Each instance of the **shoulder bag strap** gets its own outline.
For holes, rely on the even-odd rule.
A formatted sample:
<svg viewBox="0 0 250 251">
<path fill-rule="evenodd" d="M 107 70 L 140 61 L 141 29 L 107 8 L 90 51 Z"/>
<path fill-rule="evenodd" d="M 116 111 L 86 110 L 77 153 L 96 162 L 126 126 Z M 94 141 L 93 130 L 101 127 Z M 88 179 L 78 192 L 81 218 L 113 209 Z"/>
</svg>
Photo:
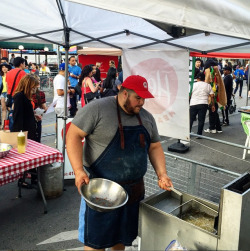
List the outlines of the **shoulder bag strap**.
<svg viewBox="0 0 250 251">
<path fill-rule="evenodd" d="M 17 77 L 21 71 L 22 70 L 19 70 L 15 77 L 11 91 L 10 95 L 12 96 L 12 95 L 14 88 Z"/>
<path fill-rule="evenodd" d="M 84 86 L 83 84 L 84 94 L 84 98 L 86 105 L 88 102 L 88 101 L 86 97 L 86 82 L 87 81 L 83 80 Z"/>
</svg>

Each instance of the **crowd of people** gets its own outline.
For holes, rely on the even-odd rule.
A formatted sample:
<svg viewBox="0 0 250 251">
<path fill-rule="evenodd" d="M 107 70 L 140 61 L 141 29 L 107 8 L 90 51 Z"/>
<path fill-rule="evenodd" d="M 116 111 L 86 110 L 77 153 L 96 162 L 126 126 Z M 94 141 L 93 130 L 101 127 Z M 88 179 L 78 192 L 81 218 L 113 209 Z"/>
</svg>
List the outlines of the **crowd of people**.
<svg viewBox="0 0 250 251">
<path fill-rule="evenodd" d="M 76 60 L 74 56 L 69 57 L 69 64 L 68 69 L 69 77 L 67 95 L 67 104 L 69 117 L 75 117 L 77 110 L 77 103 L 80 99 L 82 107 L 91 102 L 97 99 L 117 95 L 123 81 L 120 74 L 119 75 L 118 74 L 114 61 L 112 60 L 109 61 L 109 69 L 107 73 L 107 77 L 102 81 L 100 71 L 101 63 L 96 61 L 96 65 L 92 64 L 86 65 L 82 68 L 76 65 Z M 65 63 L 61 63 L 59 66 L 59 71 L 58 75 L 54 79 L 53 83 L 54 89 L 54 98 L 53 102 L 57 102 L 55 107 L 55 111 L 58 116 L 63 116 L 64 110 L 64 95 L 65 73 Z"/>
<path fill-rule="evenodd" d="M 28 138 L 40 142 L 42 130 L 42 117 L 41 113 L 37 108 L 47 111 L 45 93 L 40 90 L 40 77 L 45 74 L 49 74 L 51 69 L 43 63 L 39 66 L 35 63 L 27 63 L 28 58 L 16 57 L 12 53 L 10 61 L 5 57 L 1 58 L 0 71 L 0 88 L 1 110 L 1 119 L 0 130 L 7 129 L 11 131 L 28 131 Z M 68 90 L 67 89 L 69 117 L 75 117 L 77 110 L 77 102 L 81 100 L 82 106 L 96 99 L 104 97 L 117 95 L 121 82 L 118 78 L 118 74 L 113 59 L 109 63 L 109 68 L 106 79 L 102 82 L 100 71 L 101 63 L 97 62 L 96 65 L 87 65 L 82 68 L 80 64 L 76 65 L 76 58 L 72 55 L 69 59 L 68 71 L 69 75 Z M 53 80 L 54 93 L 55 111 L 58 116 L 63 116 L 64 112 L 64 96 L 65 74 L 65 63 L 61 63 L 59 67 L 57 76 Z M 20 85 L 23 88 L 19 89 Z M 35 87 L 32 85 L 36 83 Z"/>
<path fill-rule="evenodd" d="M 235 96 L 239 88 L 239 97 L 241 100 L 242 96 L 243 80 L 246 80 L 246 84 L 248 84 L 248 76 L 249 66 L 247 63 L 245 67 L 239 64 L 234 64 L 232 67 L 232 63 L 227 60 L 223 68 L 222 61 L 214 58 L 210 58 L 204 64 L 203 59 L 197 58 L 195 62 L 194 77 L 195 81 L 192 86 L 190 86 L 190 131 L 191 131 L 193 123 L 198 117 L 198 129 L 197 134 L 201 136 L 203 131 L 207 133 L 222 133 L 222 126 L 229 126 L 229 109 L 232 104 L 232 100 Z M 207 109 L 209 112 L 209 128 L 203 130 Z M 222 113 L 222 121 L 220 121 L 218 110 L 220 109 Z M 248 98 L 250 93 L 248 89 Z"/>
<path fill-rule="evenodd" d="M 39 90 L 40 84 L 40 78 L 38 72 L 38 67 L 35 63 L 31 64 L 33 68 L 28 72 L 24 70 L 27 69 L 27 58 L 15 57 L 12 55 L 10 62 L 8 62 L 8 58 L 1 58 L 0 71 L 0 75 L 1 111 L 1 129 L 9 129 L 14 132 L 23 131 L 28 131 L 28 138 L 40 142 L 41 140 L 41 131 L 42 115 L 37 112 L 37 108 L 41 109 L 45 111 L 47 110 L 46 104 L 45 93 Z"/>
</svg>

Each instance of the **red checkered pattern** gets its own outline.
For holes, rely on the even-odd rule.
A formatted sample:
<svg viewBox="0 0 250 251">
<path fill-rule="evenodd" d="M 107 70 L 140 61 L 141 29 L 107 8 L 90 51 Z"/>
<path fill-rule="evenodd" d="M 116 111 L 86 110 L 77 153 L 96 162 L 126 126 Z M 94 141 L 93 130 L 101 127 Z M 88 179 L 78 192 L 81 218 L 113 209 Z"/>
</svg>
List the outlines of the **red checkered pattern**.
<svg viewBox="0 0 250 251">
<path fill-rule="evenodd" d="M 28 140 L 25 154 L 19 154 L 16 149 L 12 149 L 8 155 L 4 158 L 0 159 L 0 186 L 1 186 L 14 181 L 22 177 L 23 172 L 43 165 L 50 164 L 57 162 L 63 162 L 63 157 L 62 153 L 55 149 L 40 143 L 30 140 Z"/>
</svg>

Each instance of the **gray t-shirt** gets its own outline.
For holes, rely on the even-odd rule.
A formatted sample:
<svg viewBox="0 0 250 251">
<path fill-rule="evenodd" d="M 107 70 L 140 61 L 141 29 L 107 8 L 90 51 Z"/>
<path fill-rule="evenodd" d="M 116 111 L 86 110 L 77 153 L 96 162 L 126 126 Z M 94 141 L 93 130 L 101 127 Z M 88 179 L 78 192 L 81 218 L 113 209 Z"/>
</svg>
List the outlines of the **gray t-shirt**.
<svg viewBox="0 0 250 251">
<path fill-rule="evenodd" d="M 88 104 L 78 111 L 76 116 L 73 120 L 72 123 L 89 135 L 86 137 L 83 149 L 83 162 L 85 166 L 89 167 L 101 154 L 103 152 L 114 137 L 117 131 L 118 127 L 117 108 L 116 100 L 113 96 L 96 100 Z M 145 127 L 149 134 L 151 139 L 151 143 L 154 143 L 160 141 L 160 138 L 155 121 L 152 115 L 144 109 L 142 108 L 139 114 L 141 118 L 143 126 Z M 119 107 L 121 114 L 121 121 L 123 126 L 135 126 L 139 125 L 139 121 L 135 115 L 130 115 L 126 113 Z"/>
</svg>

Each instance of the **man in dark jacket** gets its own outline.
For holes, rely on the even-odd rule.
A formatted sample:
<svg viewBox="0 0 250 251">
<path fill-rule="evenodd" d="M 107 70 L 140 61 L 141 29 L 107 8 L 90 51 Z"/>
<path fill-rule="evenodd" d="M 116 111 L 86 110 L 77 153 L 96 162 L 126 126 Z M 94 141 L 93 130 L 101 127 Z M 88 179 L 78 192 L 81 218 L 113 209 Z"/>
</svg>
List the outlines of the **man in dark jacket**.
<svg viewBox="0 0 250 251">
<path fill-rule="evenodd" d="M 228 66 L 227 66 L 223 68 L 224 74 L 224 83 L 226 91 L 227 101 L 227 105 L 225 109 L 225 118 L 224 115 L 224 111 L 223 114 L 223 124 L 224 126 L 228 126 L 229 124 L 228 111 L 230 106 L 232 102 L 231 97 L 232 99 L 233 85 L 233 78 L 231 74 L 232 72 L 232 68 Z"/>
<path fill-rule="evenodd" d="M 101 80 L 101 75 L 99 67 L 100 68 L 101 67 L 101 63 L 97 62 L 96 63 L 96 72 L 93 76 L 97 82 L 100 82 Z"/>
</svg>

